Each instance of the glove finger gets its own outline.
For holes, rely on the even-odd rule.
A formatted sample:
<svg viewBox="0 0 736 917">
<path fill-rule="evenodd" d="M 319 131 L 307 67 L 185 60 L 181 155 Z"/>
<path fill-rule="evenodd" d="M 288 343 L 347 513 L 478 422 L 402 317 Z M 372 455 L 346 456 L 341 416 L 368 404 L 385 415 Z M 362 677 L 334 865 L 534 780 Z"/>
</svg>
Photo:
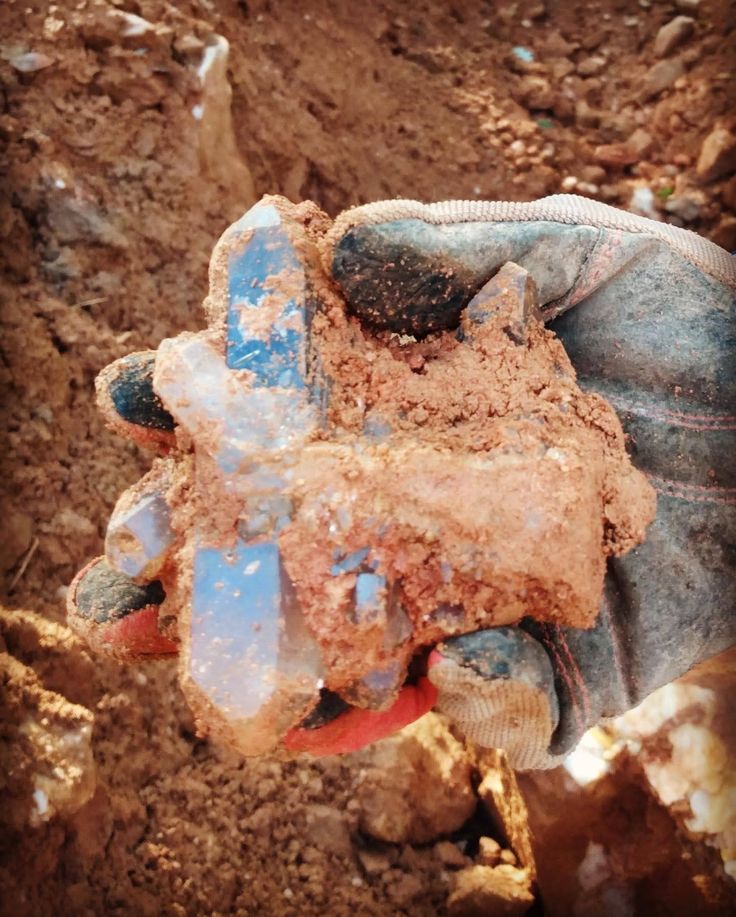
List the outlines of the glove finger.
<svg viewBox="0 0 736 917">
<path fill-rule="evenodd" d="M 177 644 L 159 630 L 159 610 L 166 596 L 158 580 L 141 586 L 110 567 L 105 558 L 101 557 L 94 560 L 79 572 L 70 586 L 67 598 L 68 624 L 94 648 L 124 660 L 158 657 L 178 653 Z"/>
<path fill-rule="evenodd" d="M 736 285 L 736 265 L 724 250 L 692 233 L 573 195 L 559 195 L 528 203 L 486 202 L 448 202 L 426 206 L 412 201 L 381 202 L 347 211 L 336 220 L 324 252 L 327 266 L 342 289 L 352 311 L 375 328 L 416 335 L 456 326 L 461 309 L 504 262 L 515 261 L 531 273 L 537 283 L 547 317 L 555 316 L 616 279 L 615 297 L 619 295 L 623 275 L 635 276 L 640 284 L 641 272 L 649 270 L 652 263 L 661 263 L 665 281 L 673 269 L 698 281 L 699 276 L 732 288 Z M 625 298 L 630 307 L 637 299 Z"/>
<path fill-rule="evenodd" d="M 434 707 L 437 696 L 437 688 L 426 678 L 420 678 L 416 684 L 405 686 L 389 709 L 384 711 L 377 711 L 351 707 L 339 699 L 339 704 L 330 699 L 333 713 L 329 720 L 321 715 L 322 704 L 297 727 L 292 729 L 285 735 L 283 744 L 286 749 L 296 752 L 306 752 L 314 756 L 321 756 L 350 753 L 396 732 L 418 719 Z"/>
<path fill-rule="evenodd" d="M 523 770 L 553 767 L 559 761 L 548 752 L 559 717 L 559 710 L 550 660 L 541 645 L 529 635 L 517 628 L 502 627 L 448 639 L 430 654 L 428 677 L 438 690 L 437 709 L 446 715 L 473 741 L 482 746 L 505 749 L 512 767 Z"/>
<path fill-rule="evenodd" d="M 130 354 L 117 360 L 101 371 L 96 380 L 98 405 L 108 425 L 114 430 L 144 446 L 158 446 L 166 448 L 174 445 L 174 420 L 153 389 L 153 374 L 156 356 L 156 351 L 145 351 Z"/>
</svg>

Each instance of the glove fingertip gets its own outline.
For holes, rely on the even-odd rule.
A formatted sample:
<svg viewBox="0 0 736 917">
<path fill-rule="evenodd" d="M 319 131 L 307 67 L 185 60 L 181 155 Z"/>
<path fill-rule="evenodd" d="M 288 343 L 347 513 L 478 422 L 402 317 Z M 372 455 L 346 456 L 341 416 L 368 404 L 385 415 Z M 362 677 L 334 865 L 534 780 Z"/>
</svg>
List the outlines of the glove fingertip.
<svg viewBox="0 0 736 917">
<path fill-rule="evenodd" d="M 115 361 L 103 369 L 96 379 L 98 406 L 107 422 L 114 430 L 144 446 L 161 446 L 168 447 L 174 444 L 174 419 L 166 409 L 153 388 L 153 374 L 156 357 L 156 351 L 133 352 Z"/>
</svg>

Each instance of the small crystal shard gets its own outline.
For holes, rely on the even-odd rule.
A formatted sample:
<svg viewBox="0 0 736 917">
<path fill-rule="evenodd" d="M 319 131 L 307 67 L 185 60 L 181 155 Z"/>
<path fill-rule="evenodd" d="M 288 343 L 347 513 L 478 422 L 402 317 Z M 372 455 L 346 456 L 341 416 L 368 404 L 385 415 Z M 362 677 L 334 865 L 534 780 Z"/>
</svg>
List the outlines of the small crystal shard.
<svg viewBox="0 0 736 917">
<path fill-rule="evenodd" d="M 195 552 L 188 676 L 208 702 L 216 707 L 229 724 L 233 739 L 241 750 L 249 755 L 263 753 L 276 744 L 280 735 L 297 722 L 317 701 L 324 673 L 319 648 L 307 629 L 293 586 L 283 567 L 278 547 L 274 542 L 247 543 L 240 540 L 232 550 L 201 546 Z"/>
<path fill-rule="evenodd" d="M 151 577 L 157 572 L 173 540 L 170 524 L 170 512 L 163 494 L 155 492 L 145 494 L 132 506 L 113 513 L 108 525 L 105 543 L 106 556 L 114 568 L 132 578 Z"/>
</svg>

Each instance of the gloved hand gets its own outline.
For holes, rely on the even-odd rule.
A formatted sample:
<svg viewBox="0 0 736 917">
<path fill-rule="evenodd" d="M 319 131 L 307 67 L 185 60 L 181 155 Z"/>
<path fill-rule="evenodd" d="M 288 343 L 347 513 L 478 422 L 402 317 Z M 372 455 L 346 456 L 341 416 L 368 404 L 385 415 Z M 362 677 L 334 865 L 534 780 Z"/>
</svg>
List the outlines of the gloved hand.
<svg viewBox="0 0 736 917">
<path fill-rule="evenodd" d="M 550 765 L 601 717 L 622 712 L 699 661 L 729 646 L 735 639 L 736 470 L 732 459 L 736 437 L 736 384 L 731 366 L 735 326 L 733 303 L 736 272 L 731 256 L 695 235 L 573 196 L 559 196 L 528 204 L 453 203 L 428 206 L 398 201 L 359 207 L 340 216 L 330 231 L 332 275 L 353 313 L 377 327 L 416 336 L 453 326 L 466 303 L 507 260 L 523 265 L 537 281 L 546 317 L 564 342 L 583 386 L 598 391 L 616 407 L 629 435 L 634 463 L 648 474 L 659 494 L 657 518 L 642 546 L 610 563 L 601 611 L 595 628 L 580 631 L 532 621 L 444 640 L 427 658 L 427 676 L 407 685 L 389 711 L 348 708 L 344 700 L 324 691 L 322 701 L 284 742 L 319 754 L 349 750 L 405 724 L 435 703 L 481 745 L 507 748 L 513 765 L 525 769 Z M 78 576 L 70 591 L 70 621 L 94 640 L 121 654 L 176 652 L 175 630 L 158 613 L 164 596 L 160 584 L 137 585 L 131 578 L 150 581 L 166 562 L 166 510 L 156 503 L 161 481 L 153 480 L 125 510 L 135 523 L 110 527 L 106 561 L 95 562 Z M 153 390 L 153 353 L 119 360 L 100 380 L 101 400 L 119 428 L 141 440 L 172 447 L 174 422 Z M 285 369 L 261 349 L 254 357 L 268 375 Z M 226 282 L 215 257 L 211 277 L 213 288 Z M 295 344 L 283 332 L 281 358 Z M 160 377 L 156 388 L 162 394 L 167 381 Z"/>
</svg>

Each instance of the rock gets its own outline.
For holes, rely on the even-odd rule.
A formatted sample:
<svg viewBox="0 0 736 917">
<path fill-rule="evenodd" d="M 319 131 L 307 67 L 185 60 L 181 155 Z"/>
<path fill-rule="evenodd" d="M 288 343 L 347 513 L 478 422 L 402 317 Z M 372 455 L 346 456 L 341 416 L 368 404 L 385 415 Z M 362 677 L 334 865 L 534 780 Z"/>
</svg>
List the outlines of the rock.
<svg viewBox="0 0 736 917">
<path fill-rule="evenodd" d="M 668 56 L 685 42 L 692 35 L 695 25 L 695 20 L 690 17 L 681 15 L 676 17 L 659 29 L 654 42 L 654 53 L 656 57 L 663 58 Z"/>
<path fill-rule="evenodd" d="M 680 58 L 661 60 L 649 68 L 643 79 L 642 86 L 639 94 L 640 100 L 645 101 L 655 97 L 665 90 L 672 87 L 676 80 L 685 74 L 686 70 L 684 63 Z"/>
<path fill-rule="evenodd" d="M 736 218 L 731 216 L 725 216 L 711 233 L 710 237 L 713 242 L 732 253 L 736 250 Z"/>
<path fill-rule="evenodd" d="M 556 95 L 548 81 L 542 77 L 534 75 L 527 75 L 521 81 L 518 90 L 518 98 L 524 105 L 530 109 L 537 110 L 550 110 L 555 104 Z"/>
<path fill-rule="evenodd" d="M 655 144 L 654 138 L 644 128 L 637 128 L 625 143 L 636 155 L 638 159 L 644 159 L 652 150 Z"/>
<path fill-rule="evenodd" d="M 657 219 L 658 215 L 655 206 L 655 200 L 653 192 L 649 187 L 643 186 L 638 186 L 633 189 L 628 205 L 628 209 L 633 212 L 652 219 Z"/>
<path fill-rule="evenodd" d="M 700 0 L 675 0 L 675 7 L 682 12 L 690 13 L 694 13 L 699 10 Z"/>
<path fill-rule="evenodd" d="M 403 907 L 409 904 L 411 900 L 421 893 L 423 887 L 420 878 L 416 875 L 408 873 L 403 873 L 397 881 L 391 884 L 388 889 L 388 894 L 392 901 L 400 907 Z"/>
<path fill-rule="evenodd" d="M 469 865 L 468 857 L 460 850 L 456 844 L 450 841 L 441 841 L 434 845 L 434 851 L 440 861 L 446 866 L 450 868 L 461 868 Z"/>
<path fill-rule="evenodd" d="M 596 147 L 593 154 L 596 161 L 602 165 L 614 167 L 622 167 L 640 162 L 650 153 L 654 145 L 654 139 L 648 132 L 642 129 L 638 129 L 624 142 L 606 144 Z"/>
<path fill-rule="evenodd" d="M 607 59 L 601 56 L 594 56 L 583 59 L 577 66 L 577 72 L 580 76 L 587 77 L 593 76 L 601 72 L 607 65 Z"/>
<path fill-rule="evenodd" d="M 50 687 L 58 687 L 58 657 L 64 650 L 73 648 L 76 641 L 68 630 L 29 612 L 0 610 L 0 714 L 0 748 L 2 752 L 2 796 L 0 808 L 0 825 L 6 837 L 40 826 L 58 816 L 69 816 L 80 809 L 93 795 L 96 782 L 95 765 L 91 745 L 93 716 L 89 709 L 71 702 Z M 87 660 L 79 671 L 74 671 L 75 653 L 69 652 L 64 682 L 70 682 L 86 668 Z"/>
<path fill-rule="evenodd" d="M 345 817 L 341 811 L 326 805 L 316 804 L 308 807 L 306 814 L 306 823 L 304 835 L 307 841 L 319 849 L 326 851 L 338 856 L 348 858 L 352 856 L 352 844 L 349 829 Z"/>
<path fill-rule="evenodd" d="M 585 182 L 599 185 L 605 180 L 607 173 L 605 169 L 598 165 L 590 164 L 580 168 L 580 179 Z"/>
<path fill-rule="evenodd" d="M 55 60 L 47 55 L 37 52 L 29 52 L 22 54 L 16 55 L 10 58 L 9 62 L 12 67 L 19 72 L 24 73 L 32 73 L 46 68 L 54 64 Z"/>
<path fill-rule="evenodd" d="M 600 122 L 601 118 L 600 112 L 592 108 L 584 99 L 579 99 L 575 105 L 575 121 L 577 126 L 587 128 L 592 128 L 597 127 Z"/>
<path fill-rule="evenodd" d="M 476 860 L 480 865 L 495 866 L 501 863 L 502 848 L 498 842 L 493 838 L 483 836 L 479 840 L 479 848 Z"/>
<path fill-rule="evenodd" d="M 482 779 L 477 792 L 485 807 L 501 838 L 514 853 L 522 866 L 527 869 L 533 880 L 536 874 L 532 840 L 528 827 L 528 812 L 514 772 L 504 752 L 491 749 L 476 749 L 478 766 Z"/>
<path fill-rule="evenodd" d="M 666 200 L 664 207 L 665 211 L 679 218 L 684 222 L 692 222 L 700 217 L 701 208 L 705 202 L 704 194 L 697 192 L 690 192 L 673 196 Z"/>
<path fill-rule="evenodd" d="M 47 216 L 48 224 L 56 239 L 61 244 L 68 243 L 91 242 L 121 250 L 127 249 L 129 245 L 128 239 L 123 231 L 114 225 L 111 216 L 107 213 L 90 198 L 79 193 L 72 196 L 68 194 L 55 195 L 49 198 Z"/>
<path fill-rule="evenodd" d="M 358 859 L 365 872 L 369 876 L 375 876 L 380 875 L 390 868 L 392 864 L 390 859 L 385 853 L 371 850 L 364 849 L 358 851 Z"/>
<path fill-rule="evenodd" d="M 506 866 L 494 867 L 482 865 L 475 865 L 457 872 L 455 879 L 455 886 L 447 902 L 448 913 L 454 917 L 520 917 L 528 911 L 534 902 L 529 876 L 526 870 L 521 870 Z"/>
<path fill-rule="evenodd" d="M 357 797 L 360 807 L 360 828 L 365 833 L 382 841 L 425 843 L 459 828 L 471 816 L 477 801 L 471 784 L 472 768 L 464 748 L 450 733 L 441 717 L 435 714 L 427 715 L 395 735 L 382 740 L 359 754 L 366 770 L 359 787 Z"/>
<path fill-rule="evenodd" d="M 702 181 L 713 181 L 726 175 L 736 170 L 736 135 L 721 127 L 717 127 L 707 136 L 703 142 L 696 167 L 696 174 Z"/>
</svg>

